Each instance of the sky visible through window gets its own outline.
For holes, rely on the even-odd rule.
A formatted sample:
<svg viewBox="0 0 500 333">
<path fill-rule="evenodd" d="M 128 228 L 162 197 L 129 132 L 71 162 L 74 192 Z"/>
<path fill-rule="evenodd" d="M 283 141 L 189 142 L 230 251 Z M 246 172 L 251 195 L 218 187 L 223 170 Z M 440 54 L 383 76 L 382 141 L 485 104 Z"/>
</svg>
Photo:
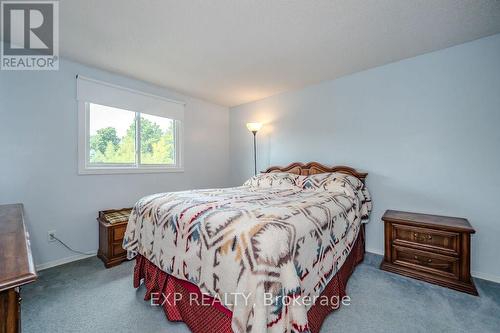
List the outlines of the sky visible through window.
<svg viewBox="0 0 500 333">
<path fill-rule="evenodd" d="M 91 136 L 96 134 L 97 130 L 107 127 L 111 125 L 115 128 L 118 136 L 123 137 L 126 133 L 127 130 L 134 121 L 135 116 L 135 112 L 125 110 L 101 105 L 95 104 L 90 104 L 90 134 Z"/>
</svg>

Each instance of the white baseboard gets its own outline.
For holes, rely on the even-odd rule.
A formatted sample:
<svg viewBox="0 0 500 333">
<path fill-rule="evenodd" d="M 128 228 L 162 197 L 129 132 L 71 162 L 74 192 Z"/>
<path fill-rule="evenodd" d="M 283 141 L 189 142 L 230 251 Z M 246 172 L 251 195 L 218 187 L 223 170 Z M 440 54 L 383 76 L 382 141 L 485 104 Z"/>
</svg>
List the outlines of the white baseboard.
<svg viewBox="0 0 500 333">
<path fill-rule="evenodd" d="M 384 254 L 383 252 L 376 249 L 370 248 L 365 248 L 365 251 L 370 253 L 383 256 Z"/>
<path fill-rule="evenodd" d="M 471 274 L 474 278 L 479 278 L 485 280 L 492 281 L 490 282 L 500 283 L 500 276 L 496 276 L 491 274 L 474 271 L 472 271 Z"/>
<path fill-rule="evenodd" d="M 39 271 L 43 270 L 57 266 L 87 258 L 91 257 L 96 256 L 97 252 L 97 250 L 93 251 L 88 255 L 84 255 L 80 254 L 64 258 L 59 259 L 45 263 L 37 265 L 36 266 L 36 270 Z"/>
<path fill-rule="evenodd" d="M 474 278 L 478 278 L 490 281 L 497 283 L 500 283 L 500 276 L 496 276 L 491 274 L 474 271 L 472 271 L 471 274 Z M 377 249 L 370 248 L 366 248 L 365 251 L 374 254 L 383 256 L 384 255 L 383 251 L 381 251 Z"/>
</svg>

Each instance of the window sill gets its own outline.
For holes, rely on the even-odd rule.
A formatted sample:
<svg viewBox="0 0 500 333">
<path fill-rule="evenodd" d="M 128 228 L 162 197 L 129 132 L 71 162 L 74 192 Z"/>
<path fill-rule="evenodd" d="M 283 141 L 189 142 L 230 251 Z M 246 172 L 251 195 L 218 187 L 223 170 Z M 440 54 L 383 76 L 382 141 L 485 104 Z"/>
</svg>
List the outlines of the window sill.
<svg viewBox="0 0 500 333">
<path fill-rule="evenodd" d="M 79 169 L 78 174 L 81 175 L 94 175 L 117 174 L 137 174 L 160 173 L 171 173 L 184 172 L 184 169 L 181 167 L 148 167 L 138 168 L 116 167 L 86 167 L 88 168 Z"/>
</svg>

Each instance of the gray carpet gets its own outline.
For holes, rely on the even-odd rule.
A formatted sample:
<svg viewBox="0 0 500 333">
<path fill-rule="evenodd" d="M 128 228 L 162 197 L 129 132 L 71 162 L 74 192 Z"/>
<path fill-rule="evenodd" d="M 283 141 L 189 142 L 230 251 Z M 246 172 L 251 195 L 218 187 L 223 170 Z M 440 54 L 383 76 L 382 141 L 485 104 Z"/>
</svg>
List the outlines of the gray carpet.
<svg viewBox="0 0 500 333">
<path fill-rule="evenodd" d="M 368 254 L 364 262 L 357 267 L 348 283 L 348 292 L 352 300 L 350 305 L 343 307 L 329 316 L 323 325 L 322 332 L 499 332 L 500 324 L 500 285 L 475 278 L 476 285 L 481 297 L 476 297 L 382 271 L 377 268 L 381 257 Z M 148 302 L 143 301 L 144 291 L 143 286 L 136 291 L 132 286 L 132 276 L 133 262 L 128 262 L 111 269 L 105 269 L 101 261 L 96 258 L 90 258 L 40 272 L 38 281 L 23 288 L 22 327 L 24 333 L 39 332 L 142 332 L 150 333 L 163 332 L 190 332 L 183 323 L 169 323 L 159 307 L 151 307 Z"/>
</svg>

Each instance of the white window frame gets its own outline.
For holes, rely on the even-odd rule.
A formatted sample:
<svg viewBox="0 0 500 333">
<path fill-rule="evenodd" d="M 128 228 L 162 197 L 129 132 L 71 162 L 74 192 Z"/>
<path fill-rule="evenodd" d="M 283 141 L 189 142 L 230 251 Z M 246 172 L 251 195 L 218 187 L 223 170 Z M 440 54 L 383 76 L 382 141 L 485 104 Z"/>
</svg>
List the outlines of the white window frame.
<svg viewBox="0 0 500 333">
<path fill-rule="evenodd" d="M 90 144 L 90 109 L 89 107 L 92 102 L 88 102 L 80 100 L 78 102 L 78 172 L 80 175 L 99 174 L 128 174 L 179 172 L 183 172 L 183 121 L 173 119 L 174 123 L 175 163 L 171 165 L 151 164 L 140 164 L 141 155 L 139 141 L 141 128 L 140 121 L 141 112 L 135 112 L 136 132 L 136 161 L 132 164 L 97 164 L 89 162 Z M 145 94 L 144 93 L 126 88 L 122 88 L 137 94 Z M 159 98 L 164 100 L 171 101 L 162 97 L 146 94 L 145 95 L 152 97 Z M 106 84 L 118 88 L 122 87 L 112 85 Z M 123 107 L 118 107 L 125 110 Z M 176 101 L 171 102 L 180 103 Z"/>
</svg>

